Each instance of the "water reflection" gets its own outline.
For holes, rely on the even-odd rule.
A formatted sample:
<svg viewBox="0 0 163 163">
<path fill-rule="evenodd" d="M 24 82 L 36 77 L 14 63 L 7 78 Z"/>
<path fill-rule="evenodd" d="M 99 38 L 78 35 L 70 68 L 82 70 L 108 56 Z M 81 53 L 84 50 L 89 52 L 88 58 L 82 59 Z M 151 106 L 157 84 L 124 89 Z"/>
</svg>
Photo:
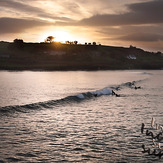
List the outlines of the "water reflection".
<svg viewBox="0 0 163 163">
<path fill-rule="evenodd" d="M 31 110 L 25 113 L 19 113 L 19 112 L 9 116 L 1 116 L 0 139 L 1 148 L 0 152 L 1 158 L 0 160 L 6 162 L 11 162 L 15 161 L 20 162 L 97 162 L 159 162 L 163 161 L 157 157 L 151 157 L 150 155 L 142 153 L 142 144 L 150 144 L 151 139 L 147 139 L 145 135 L 141 133 L 141 124 L 143 123 L 147 126 L 151 126 L 151 118 L 154 117 L 159 124 L 163 124 L 162 117 L 163 113 L 162 106 L 162 82 L 158 85 L 155 84 L 155 78 L 158 76 L 154 74 L 154 76 L 148 80 L 142 81 L 139 83 L 143 88 L 138 90 L 126 88 L 119 90 L 118 93 L 125 96 L 118 97 L 106 95 L 92 98 L 79 102 L 62 104 L 49 108 L 43 108 L 39 110 Z"/>
<path fill-rule="evenodd" d="M 0 74 L 1 78 L 0 79 L 0 106 L 16 105 L 20 105 L 33 103 L 51 100 L 59 99 L 65 97 L 83 92 L 91 91 L 95 91 L 103 88 L 108 86 L 122 84 L 120 83 L 131 81 L 138 80 L 146 78 L 151 75 L 140 75 L 144 72 L 135 73 L 135 71 L 95 71 L 91 72 L 81 71 L 57 72 L 32 72 L 28 71 L 18 72 L 13 72 L 1 71 Z"/>
</svg>

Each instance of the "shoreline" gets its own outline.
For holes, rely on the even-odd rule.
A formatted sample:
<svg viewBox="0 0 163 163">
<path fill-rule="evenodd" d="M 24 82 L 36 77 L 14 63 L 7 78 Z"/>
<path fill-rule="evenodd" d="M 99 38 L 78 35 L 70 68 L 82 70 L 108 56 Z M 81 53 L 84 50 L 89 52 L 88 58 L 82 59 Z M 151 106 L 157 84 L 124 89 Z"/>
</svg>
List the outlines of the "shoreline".
<svg viewBox="0 0 163 163">
<path fill-rule="evenodd" d="M 152 70 L 150 71 L 154 71 L 157 70 L 155 71 L 161 70 L 159 71 L 163 70 L 163 69 L 0 69 L 0 71 L 7 71 L 11 72 L 18 71 L 18 72 L 25 71 L 42 72 L 43 72 L 60 71 L 58 72 L 67 71 L 137 71 L 141 70 L 148 71 Z"/>
</svg>

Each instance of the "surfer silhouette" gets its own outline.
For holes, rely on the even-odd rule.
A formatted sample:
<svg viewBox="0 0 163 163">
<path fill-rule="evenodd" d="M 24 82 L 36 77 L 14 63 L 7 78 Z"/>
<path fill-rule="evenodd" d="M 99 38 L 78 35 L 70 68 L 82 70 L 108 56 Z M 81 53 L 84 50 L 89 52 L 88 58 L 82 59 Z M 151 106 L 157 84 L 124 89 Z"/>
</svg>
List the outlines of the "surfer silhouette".
<svg viewBox="0 0 163 163">
<path fill-rule="evenodd" d="M 120 95 L 116 94 L 112 89 L 112 95 L 115 95 L 116 97 L 120 97 Z"/>
</svg>

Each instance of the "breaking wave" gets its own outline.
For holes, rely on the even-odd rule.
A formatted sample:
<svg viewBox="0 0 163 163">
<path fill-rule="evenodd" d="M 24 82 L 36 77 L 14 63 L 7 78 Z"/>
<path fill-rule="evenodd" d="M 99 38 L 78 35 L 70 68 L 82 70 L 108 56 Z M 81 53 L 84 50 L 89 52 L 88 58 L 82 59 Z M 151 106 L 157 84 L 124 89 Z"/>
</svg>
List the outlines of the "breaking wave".
<svg viewBox="0 0 163 163">
<path fill-rule="evenodd" d="M 113 91 L 115 93 L 114 91 L 118 91 L 126 87 L 133 88 L 135 88 L 135 85 L 136 81 L 132 81 L 134 82 L 129 82 L 121 84 L 121 85 L 109 87 L 106 87 L 102 89 L 90 92 L 80 93 L 76 95 L 70 96 L 68 96 L 64 98 L 57 100 L 53 100 L 42 102 L 35 103 L 23 105 L 16 105 L 10 106 L 0 107 L 0 114 L 5 114 L 17 112 L 28 112 L 32 110 L 37 110 L 47 108 L 54 108 L 54 106 L 62 105 L 74 102 L 80 102 L 84 100 L 88 100 L 92 98 L 96 98 L 99 97 L 103 95 L 113 95 Z M 137 82 L 139 82 L 138 80 Z"/>
</svg>

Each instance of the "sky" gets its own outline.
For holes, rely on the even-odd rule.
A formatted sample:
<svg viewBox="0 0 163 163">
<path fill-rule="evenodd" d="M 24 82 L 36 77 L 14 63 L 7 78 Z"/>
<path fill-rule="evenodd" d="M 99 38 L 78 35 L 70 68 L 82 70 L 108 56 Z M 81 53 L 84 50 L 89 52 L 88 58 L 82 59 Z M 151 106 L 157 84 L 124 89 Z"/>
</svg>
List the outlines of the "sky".
<svg viewBox="0 0 163 163">
<path fill-rule="evenodd" d="M 22 39 L 26 42 L 42 42 L 49 36 L 54 36 L 56 41 L 64 42 L 67 41 L 74 41 L 76 40 L 80 43 L 91 42 L 95 42 L 99 44 L 113 46 L 119 46 L 128 47 L 131 45 L 148 51 L 152 51 L 156 52 L 159 51 L 163 52 L 163 0 L 0 0 L 0 41 L 12 41 L 17 38 Z"/>
</svg>

